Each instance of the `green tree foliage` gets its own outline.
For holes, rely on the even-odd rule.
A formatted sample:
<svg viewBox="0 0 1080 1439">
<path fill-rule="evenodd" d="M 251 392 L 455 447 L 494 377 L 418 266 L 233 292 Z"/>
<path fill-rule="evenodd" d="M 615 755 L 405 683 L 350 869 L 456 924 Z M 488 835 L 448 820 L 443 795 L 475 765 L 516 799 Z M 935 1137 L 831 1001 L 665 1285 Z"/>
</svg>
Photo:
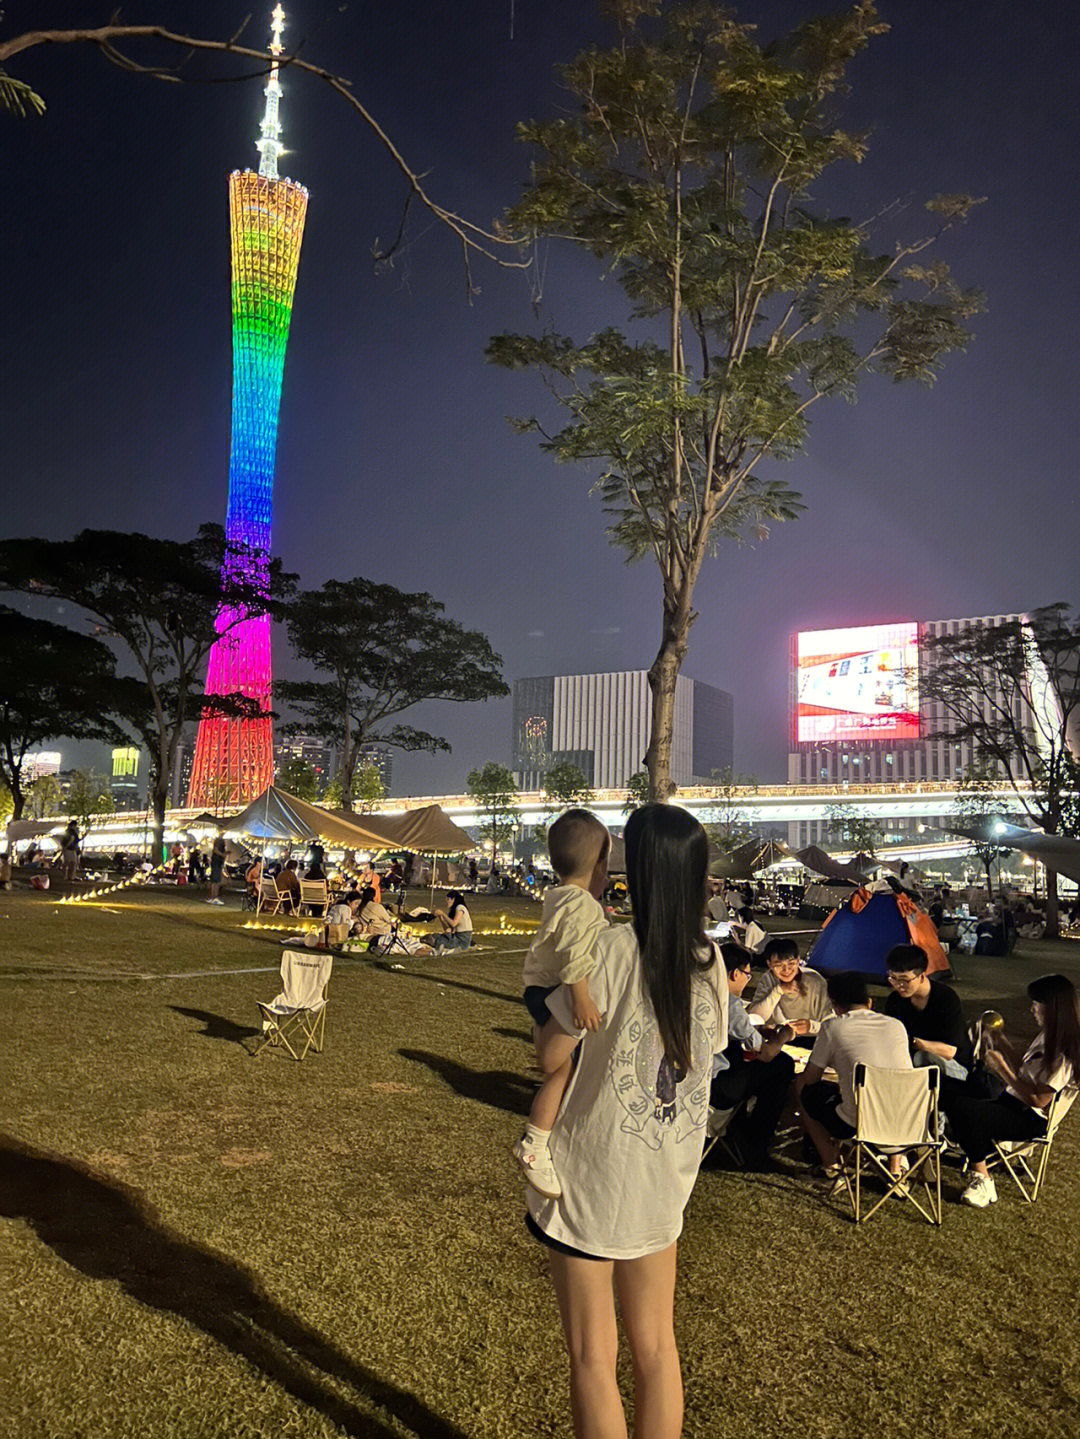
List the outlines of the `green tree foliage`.
<svg viewBox="0 0 1080 1439">
<path fill-rule="evenodd" d="M 757 779 L 738 776 L 728 767 L 712 773 L 712 780 L 716 787 L 716 795 L 713 820 L 705 826 L 713 850 L 720 855 L 730 854 L 744 844 L 755 838 L 756 832 L 754 826 L 743 818 L 741 806 L 758 788 Z"/>
<path fill-rule="evenodd" d="M 298 757 L 293 757 L 282 766 L 277 775 L 277 784 L 288 793 L 306 801 L 313 802 L 319 797 L 317 776 L 314 767 L 308 762 Z"/>
<path fill-rule="evenodd" d="M 84 836 L 90 831 L 96 816 L 112 812 L 115 807 L 108 783 L 103 777 L 92 771 L 73 770 L 68 777 L 67 792 L 64 801 L 64 807 L 69 817 L 76 819 Z"/>
<path fill-rule="evenodd" d="M 119 646 L 140 682 L 123 714 L 124 722 L 149 752 L 155 852 L 160 853 L 171 772 L 185 725 L 201 714 L 259 715 L 259 701 L 241 694 L 203 698 L 202 683 L 207 656 L 214 642 L 245 619 L 269 610 L 292 590 L 292 577 L 282 573 L 279 563 L 227 544 L 222 527 L 203 525 L 193 540 L 182 542 L 109 531 L 84 531 L 71 540 L 17 539 L 0 542 L 0 590 L 64 599 L 90 615 L 96 636 Z"/>
<path fill-rule="evenodd" d="M 12 796 L 13 818 L 21 819 L 28 794 L 21 775 L 26 754 L 45 741 L 62 737 L 117 742 L 127 738 L 111 715 L 131 701 L 130 683 L 116 679 L 114 655 L 105 643 L 53 623 L 22 614 L 0 605 L 3 641 L 0 645 L 0 779 Z"/>
<path fill-rule="evenodd" d="M 980 297 L 957 287 L 943 262 L 928 263 L 926 251 L 977 202 L 966 196 L 935 196 L 909 237 L 882 245 L 871 228 L 822 209 L 814 197 L 828 171 L 862 161 L 868 139 L 844 129 L 838 116 L 849 64 L 884 27 L 871 0 L 801 26 L 764 49 L 727 9 L 697 0 L 661 5 L 650 0 L 613 0 L 620 41 L 612 50 L 589 49 L 563 71 L 567 111 L 554 121 L 518 127 L 535 156 L 532 182 L 509 216 L 512 227 L 577 242 L 625 292 L 627 324 L 580 341 L 558 334 L 496 336 L 487 351 L 494 363 L 540 370 L 562 409 L 562 428 L 521 420 L 558 459 L 587 464 L 610 521 L 609 536 L 632 557 L 652 555 L 662 581 L 661 642 L 649 672 L 652 700 L 651 740 L 646 757 L 651 798 L 668 798 L 676 684 L 694 620 L 694 591 L 702 566 L 723 539 L 767 534 L 767 524 L 799 513 L 799 497 L 765 467 L 803 449 L 812 407 L 828 397 L 854 398 L 858 382 L 871 371 L 930 384 L 944 355 L 963 348 Z"/>
<path fill-rule="evenodd" d="M 650 779 L 648 769 L 643 769 L 630 776 L 626 782 L 626 801 L 623 808 L 623 816 L 628 816 L 635 809 L 649 802 L 650 792 Z"/>
<path fill-rule="evenodd" d="M 361 813 L 369 812 L 373 805 L 385 797 L 386 791 L 379 768 L 374 764 L 364 764 L 359 767 L 354 775 L 353 794 L 354 807 Z"/>
<path fill-rule="evenodd" d="M 372 741 L 412 751 L 450 751 L 443 737 L 396 722 L 398 715 L 429 699 L 471 703 L 510 693 L 501 676 L 501 661 L 484 636 L 445 617 L 444 606 L 425 593 L 407 593 L 357 577 L 348 581 L 329 580 L 320 590 L 301 592 L 287 609 L 286 620 L 293 649 L 324 679 L 278 683 L 274 694 L 304 718 L 284 727 L 286 732 L 315 732 L 341 754 L 342 808 L 353 809 L 355 776 L 361 748 Z"/>
<path fill-rule="evenodd" d="M 826 832 L 834 843 L 858 853 L 862 853 L 876 859 L 878 849 L 884 837 L 885 829 L 873 816 L 863 814 L 850 804 L 837 804 L 826 807 Z"/>
<path fill-rule="evenodd" d="M 1003 782 L 992 766 L 977 764 L 968 768 L 958 779 L 958 794 L 954 808 L 955 828 L 952 832 L 968 839 L 971 846 L 971 853 L 980 860 L 986 872 L 988 895 L 993 896 L 992 865 L 1012 853 L 1009 849 L 1000 847 L 993 839 L 995 823 L 1004 819 L 1006 810 L 1012 807 L 1003 801 L 1000 795 Z"/>
<path fill-rule="evenodd" d="M 1080 614 L 1061 602 L 998 625 L 968 627 L 957 634 L 929 638 L 924 645 L 925 665 L 920 679 L 923 702 L 938 706 L 944 725 L 931 736 L 971 742 L 985 773 L 999 776 L 1015 794 L 1016 808 L 1046 833 L 1080 838 Z M 1059 934 L 1057 875 L 1047 870 L 1047 936 Z"/>
<path fill-rule="evenodd" d="M 468 793 L 476 802 L 483 814 L 482 830 L 486 843 L 490 843 L 493 863 L 500 844 L 504 844 L 512 838 L 519 820 L 519 811 L 517 800 L 518 789 L 512 772 L 502 764 L 490 760 L 480 768 L 469 772 L 466 781 Z"/>
<path fill-rule="evenodd" d="M 45 774 L 39 776 L 28 785 L 26 791 L 26 808 L 31 818 L 39 819 L 47 817 L 58 816 L 61 812 L 63 802 L 62 791 L 59 779 L 53 774 Z"/>
</svg>

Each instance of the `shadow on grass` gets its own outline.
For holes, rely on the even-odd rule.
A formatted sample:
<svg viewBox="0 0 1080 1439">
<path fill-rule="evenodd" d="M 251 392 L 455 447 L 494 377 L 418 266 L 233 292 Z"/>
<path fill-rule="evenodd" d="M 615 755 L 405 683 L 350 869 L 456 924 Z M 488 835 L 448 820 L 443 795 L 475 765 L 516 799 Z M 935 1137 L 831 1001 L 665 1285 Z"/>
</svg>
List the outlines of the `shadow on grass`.
<svg viewBox="0 0 1080 1439">
<path fill-rule="evenodd" d="M 239 1024 L 223 1016 L 207 1011 L 175 1005 L 170 1005 L 171 1009 L 178 1014 L 202 1022 L 204 1027 L 199 1036 L 219 1040 L 230 1041 L 242 1045 L 244 1040 L 262 1034 L 260 1029 L 250 1025 Z"/>
<path fill-rule="evenodd" d="M 533 1036 L 531 1032 L 526 1030 L 499 1026 L 492 1026 L 492 1033 L 507 1038 L 520 1040 L 530 1044 L 533 1044 Z"/>
<path fill-rule="evenodd" d="M 428 1408 L 416 1395 L 390 1384 L 343 1353 L 330 1341 L 264 1294 L 257 1276 L 238 1264 L 171 1231 L 137 1191 L 100 1176 L 83 1164 L 4 1136 L 0 1140 L 0 1215 L 25 1222 L 61 1259 L 89 1278 L 116 1282 L 138 1303 L 182 1318 L 249 1363 L 277 1385 L 357 1439 L 390 1439 L 400 1431 L 335 1392 L 329 1381 L 350 1387 L 359 1398 L 428 1439 L 466 1439 L 464 1432 Z"/>
<path fill-rule="evenodd" d="M 535 1083 L 519 1073 L 506 1070 L 475 1071 L 467 1068 L 444 1056 L 408 1049 L 400 1049 L 399 1054 L 405 1059 L 425 1065 L 444 1080 L 458 1095 L 519 1115 L 528 1115 L 535 1092 Z"/>
<path fill-rule="evenodd" d="M 410 977 L 445 987 L 455 988 L 519 1005 L 521 1001 L 520 994 L 496 991 L 485 987 L 423 971 L 410 965 L 402 971 L 393 971 L 397 973 L 404 972 Z M 388 971 L 392 969 L 392 964 L 383 960 L 377 960 L 374 967 Z"/>
</svg>

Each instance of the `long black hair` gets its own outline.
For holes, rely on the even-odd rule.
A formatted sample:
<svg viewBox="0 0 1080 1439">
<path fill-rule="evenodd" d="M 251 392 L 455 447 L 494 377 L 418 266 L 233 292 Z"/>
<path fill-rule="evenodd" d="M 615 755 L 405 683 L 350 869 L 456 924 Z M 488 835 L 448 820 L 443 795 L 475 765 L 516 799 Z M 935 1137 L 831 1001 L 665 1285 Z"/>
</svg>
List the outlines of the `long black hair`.
<svg viewBox="0 0 1080 1439">
<path fill-rule="evenodd" d="M 632 811 L 624 831 L 628 887 L 632 905 L 632 921 L 641 955 L 645 986 L 654 1013 L 667 1059 L 685 1074 L 691 1067 L 691 1010 L 693 978 L 713 966 L 716 957 L 704 934 L 704 901 L 709 851 L 707 837 L 701 825 L 686 811 L 674 805 L 651 803 Z"/>
<path fill-rule="evenodd" d="M 448 919 L 455 920 L 459 906 L 463 906 L 465 901 L 463 893 L 455 889 L 445 891 L 450 902 L 448 912 Z"/>
<path fill-rule="evenodd" d="M 1072 982 L 1062 974 L 1051 974 L 1033 980 L 1027 987 L 1028 998 L 1043 1005 L 1044 1013 L 1043 1031 L 1044 1035 L 1043 1063 L 1048 1077 L 1063 1059 L 1071 1065 L 1073 1082 L 1080 1080 L 1080 999 Z"/>
</svg>

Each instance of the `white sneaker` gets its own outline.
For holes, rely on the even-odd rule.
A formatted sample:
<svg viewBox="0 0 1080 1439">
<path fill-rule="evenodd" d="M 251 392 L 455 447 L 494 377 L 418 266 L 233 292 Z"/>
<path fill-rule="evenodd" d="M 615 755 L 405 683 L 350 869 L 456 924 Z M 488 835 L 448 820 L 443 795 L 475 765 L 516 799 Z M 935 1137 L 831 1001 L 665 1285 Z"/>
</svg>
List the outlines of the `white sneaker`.
<svg viewBox="0 0 1080 1439">
<path fill-rule="evenodd" d="M 540 1148 L 529 1146 L 523 1136 L 512 1147 L 512 1152 L 522 1169 L 529 1185 L 546 1198 L 555 1199 L 561 1196 L 562 1188 L 553 1166 L 550 1153 L 546 1145 Z"/>
<path fill-rule="evenodd" d="M 961 1195 L 961 1202 L 977 1208 L 984 1208 L 997 1201 L 996 1184 L 992 1177 L 976 1172 Z"/>
</svg>

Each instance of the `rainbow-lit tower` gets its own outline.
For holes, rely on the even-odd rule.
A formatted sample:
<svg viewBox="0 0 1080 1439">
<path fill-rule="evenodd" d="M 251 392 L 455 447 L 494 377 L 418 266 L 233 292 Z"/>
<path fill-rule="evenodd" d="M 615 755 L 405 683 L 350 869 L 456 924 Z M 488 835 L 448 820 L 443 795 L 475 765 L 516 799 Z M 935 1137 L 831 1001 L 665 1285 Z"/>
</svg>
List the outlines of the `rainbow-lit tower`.
<svg viewBox="0 0 1080 1439">
<path fill-rule="evenodd" d="M 266 105 L 256 146 L 260 153 L 259 171 L 234 172 L 229 178 L 233 336 L 233 377 L 227 539 L 247 548 L 252 557 L 245 561 L 255 578 L 270 553 L 272 502 L 281 385 L 308 195 L 301 185 L 278 176 L 278 160 L 283 151 L 278 111 L 281 94 L 277 64 L 285 18 L 280 2 L 273 10 L 270 53 L 274 58 L 265 89 Z M 261 716 L 244 720 L 205 716 L 200 720 L 188 797 L 189 806 L 214 806 L 250 800 L 273 780 L 270 617 L 264 616 L 238 620 L 234 609 L 223 606 L 216 625 L 220 636 L 209 654 L 206 695 L 241 693 L 259 701 Z"/>
</svg>

